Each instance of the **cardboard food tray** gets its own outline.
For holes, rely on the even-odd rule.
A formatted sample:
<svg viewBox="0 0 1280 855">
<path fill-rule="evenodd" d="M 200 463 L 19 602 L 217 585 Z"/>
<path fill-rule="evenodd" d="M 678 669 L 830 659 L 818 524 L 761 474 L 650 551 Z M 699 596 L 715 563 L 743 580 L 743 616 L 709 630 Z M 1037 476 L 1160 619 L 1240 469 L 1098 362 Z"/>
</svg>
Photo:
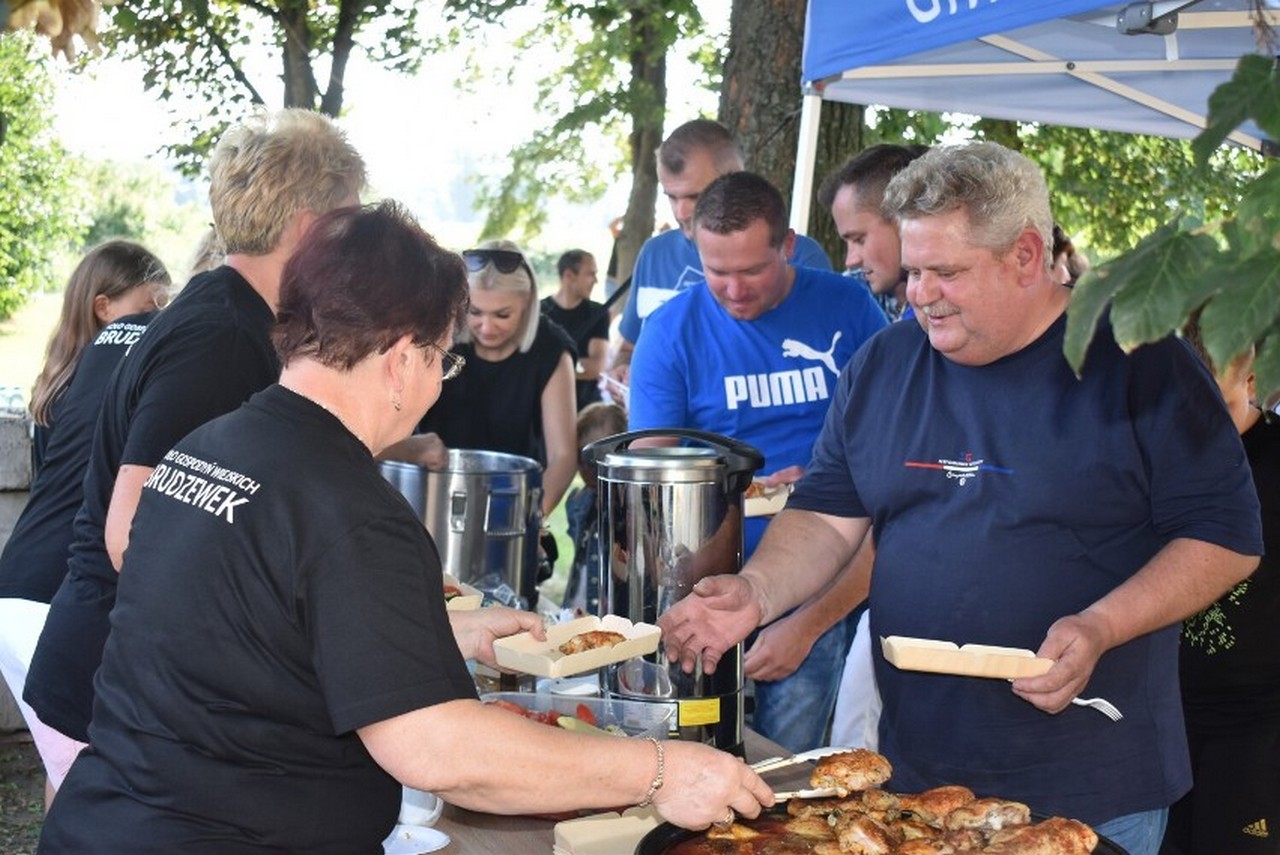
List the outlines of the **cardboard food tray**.
<svg viewBox="0 0 1280 855">
<path fill-rule="evenodd" d="M 589 616 L 550 627 L 546 630 L 547 641 L 537 641 L 527 632 L 496 640 L 493 645 L 498 665 L 509 670 L 545 677 L 563 677 L 601 668 L 609 664 L 653 653 L 657 648 L 661 633 L 657 626 L 645 623 L 635 623 L 614 614 L 603 617 Z M 628 639 L 612 647 L 596 649 L 570 655 L 561 654 L 557 647 L 576 635 L 593 630 L 607 630 L 623 634 Z"/>
<path fill-rule="evenodd" d="M 656 810 L 651 808 L 631 808 L 620 814 L 610 812 L 557 823 L 554 829 L 554 852 L 563 855 L 614 855 L 632 852 L 643 837 L 663 823 Z"/>
<path fill-rule="evenodd" d="M 460 595 L 446 601 L 446 609 L 450 611 L 465 611 L 478 609 L 481 605 L 483 600 L 483 593 L 474 587 L 462 582 L 455 577 L 448 573 L 443 573 L 443 584 L 447 586 L 452 585 L 457 587 L 462 591 Z"/>
<path fill-rule="evenodd" d="M 1026 649 L 973 644 L 960 645 L 947 641 L 896 636 L 880 638 L 885 659 L 899 669 L 978 677 L 1012 679 L 1042 675 L 1053 666 L 1052 660 L 1037 658 L 1033 651 Z"/>
<path fill-rule="evenodd" d="M 763 495 L 756 497 L 749 497 L 744 500 L 744 515 L 748 517 L 775 515 L 785 507 L 791 491 L 791 484 L 784 484 L 776 487 L 766 488 Z"/>
</svg>

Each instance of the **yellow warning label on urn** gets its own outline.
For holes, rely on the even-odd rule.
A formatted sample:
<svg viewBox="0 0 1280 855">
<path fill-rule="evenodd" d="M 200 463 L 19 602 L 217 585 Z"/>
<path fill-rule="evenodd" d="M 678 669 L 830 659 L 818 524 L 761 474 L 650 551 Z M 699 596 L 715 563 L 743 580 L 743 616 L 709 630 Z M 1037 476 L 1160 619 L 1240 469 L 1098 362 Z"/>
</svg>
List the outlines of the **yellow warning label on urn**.
<svg viewBox="0 0 1280 855">
<path fill-rule="evenodd" d="M 720 723 L 720 707 L 721 703 L 719 697 L 710 699 L 684 700 L 678 701 L 678 726 L 683 727 L 708 725 Z"/>
</svg>

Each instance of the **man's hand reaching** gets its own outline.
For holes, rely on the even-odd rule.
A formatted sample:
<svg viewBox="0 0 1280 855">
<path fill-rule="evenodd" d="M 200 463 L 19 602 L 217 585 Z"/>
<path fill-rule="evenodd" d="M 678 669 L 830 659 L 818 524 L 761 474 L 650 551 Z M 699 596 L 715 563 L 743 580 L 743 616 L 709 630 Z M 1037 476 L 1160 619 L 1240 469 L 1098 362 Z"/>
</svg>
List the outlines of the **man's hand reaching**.
<svg viewBox="0 0 1280 855">
<path fill-rule="evenodd" d="M 694 673 L 700 658 L 702 671 L 712 674 L 725 651 L 745 638 L 760 622 L 762 610 L 755 588 L 748 578 L 731 574 L 705 576 L 694 587 L 691 593 L 660 616 L 658 623 L 663 632 L 663 644 L 668 661 L 680 662 L 683 672 Z"/>
</svg>

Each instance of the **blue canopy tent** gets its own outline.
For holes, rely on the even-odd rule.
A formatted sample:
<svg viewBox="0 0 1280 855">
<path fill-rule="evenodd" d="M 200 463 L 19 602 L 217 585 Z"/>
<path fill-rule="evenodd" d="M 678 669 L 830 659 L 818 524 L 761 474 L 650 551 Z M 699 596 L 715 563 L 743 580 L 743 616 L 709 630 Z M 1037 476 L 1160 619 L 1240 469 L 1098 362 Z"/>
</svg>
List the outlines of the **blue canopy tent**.
<svg viewBox="0 0 1280 855">
<path fill-rule="evenodd" d="M 1188 138 L 1203 129 L 1209 94 L 1230 77 L 1240 56 L 1260 50 L 1250 15 L 1253 0 L 1146 0 L 1123 3 L 1100 0 L 809 0 L 803 61 L 804 98 L 792 209 L 793 223 L 799 228 L 808 221 L 820 107 L 824 99 L 853 103 Z M 1245 124 L 1229 138 L 1238 144 L 1263 151 L 1271 144 L 1254 124 Z M 1269 23 L 1280 26 L 1280 0 L 1265 0 Z"/>
</svg>

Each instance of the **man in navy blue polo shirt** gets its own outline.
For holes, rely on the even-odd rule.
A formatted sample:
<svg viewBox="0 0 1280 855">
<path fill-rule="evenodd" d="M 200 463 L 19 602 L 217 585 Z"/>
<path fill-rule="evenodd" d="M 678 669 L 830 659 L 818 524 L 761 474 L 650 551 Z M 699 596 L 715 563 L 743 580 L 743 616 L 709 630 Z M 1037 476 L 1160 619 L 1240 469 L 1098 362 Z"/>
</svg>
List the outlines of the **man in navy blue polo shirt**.
<svg viewBox="0 0 1280 855">
<path fill-rule="evenodd" d="M 855 354 L 842 376 L 806 474 L 740 575 L 708 577 L 661 619 L 667 652 L 691 670 L 699 653 L 710 670 L 728 646 L 813 593 L 845 565 L 870 525 L 878 547 L 871 585 L 872 633 L 1032 649 L 1054 664 L 1043 676 L 1006 681 L 898 670 L 875 652 L 876 676 L 884 701 L 879 748 L 893 764 L 892 789 L 910 792 L 948 783 L 1023 802 L 1034 812 L 1082 819 L 1135 855 L 1156 855 L 1170 804 L 1191 786 L 1177 675 L 1178 621 L 1210 603 L 1253 570 L 1262 549 L 1258 504 L 1243 447 L 1211 378 L 1182 341 L 1171 338 L 1124 353 L 1103 323 L 1078 378 L 1062 355 L 1070 290 L 1053 279 L 1050 268 L 1051 213 L 1044 178 L 1027 158 L 993 143 L 934 148 L 890 181 L 883 207 L 899 220 L 908 298 L 921 322 L 894 324 Z M 1107 697 L 1124 715 L 1119 722 L 1070 701 L 1083 694 Z"/>
</svg>

